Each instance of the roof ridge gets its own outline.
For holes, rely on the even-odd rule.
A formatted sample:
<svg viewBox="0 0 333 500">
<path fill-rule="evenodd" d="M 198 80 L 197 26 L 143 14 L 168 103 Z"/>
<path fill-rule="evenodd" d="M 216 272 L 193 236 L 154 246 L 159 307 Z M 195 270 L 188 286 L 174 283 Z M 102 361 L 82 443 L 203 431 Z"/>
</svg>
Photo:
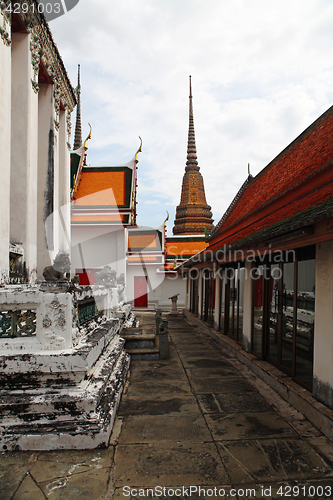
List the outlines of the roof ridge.
<svg viewBox="0 0 333 500">
<path fill-rule="evenodd" d="M 208 239 L 209 239 L 214 236 L 223 225 L 226 221 L 239 200 L 245 191 L 253 177 L 250 173 L 247 178 L 239 190 L 229 206 L 224 214 L 220 220 L 211 232 Z"/>
</svg>

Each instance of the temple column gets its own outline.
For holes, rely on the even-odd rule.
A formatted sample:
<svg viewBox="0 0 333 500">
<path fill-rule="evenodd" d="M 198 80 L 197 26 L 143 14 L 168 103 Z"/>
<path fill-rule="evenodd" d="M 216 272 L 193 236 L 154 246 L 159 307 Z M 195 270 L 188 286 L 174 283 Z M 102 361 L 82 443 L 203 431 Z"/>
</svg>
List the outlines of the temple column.
<svg viewBox="0 0 333 500">
<path fill-rule="evenodd" d="M 38 111 L 38 97 L 32 87 L 31 80 L 34 74 L 31 62 L 31 55 L 30 46 L 31 34 L 15 33 L 12 36 L 12 89 L 11 104 L 12 108 L 11 117 L 11 183 L 10 194 L 11 198 L 10 217 L 10 243 L 22 245 L 24 252 L 23 260 L 26 267 L 25 276 L 30 282 L 36 278 L 37 248 L 37 156 L 38 140 L 37 133 Z"/>
<path fill-rule="evenodd" d="M 220 322 L 219 320 L 220 316 L 220 310 L 221 304 L 220 300 L 221 282 L 221 278 L 219 272 L 216 272 L 215 285 L 215 300 L 214 321 L 214 329 L 218 331 Z"/>
<path fill-rule="evenodd" d="M 40 84 L 38 107 L 38 214 L 37 218 L 38 230 L 37 261 L 37 266 L 38 278 L 41 279 L 44 268 L 52 263 L 54 258 L 58 251 L 59 246 L 58 223 L 59 218 L 54 215 L 59 206 L 59 158 L 58 133 L 55 128 L 55 122 L 56 116 L 54 105 L 53 85 L 49 84 Z"/>
<path fill-rule="evenodd" d="M 198 318 L 200 319 L 202 318 L 203 306 L 203 276 L 202 269 L 200 269 L 199 271 L 199 275 L 198 294 Z"/>
<path fill-rule="evenodd" d="M 0 37 L 0 133 L 0 158 L 1 172 L 0 195 L 1 202 L 0 221 L 0 283 L 7 281 L 9 274 L 9 255 L 10 225 L 10 135 L 11 133 L 9 125 L 11 118 L 11 48 Z M 2 26 L 3 24 L 3 17 L 0 12 L 0 20 Z M 8 24 L 8 31 L 10 35 L 10 27 Z"/>
<path fill-rule="evenodd" d="M 60 116 L 59 143 L 59 251 L 62 252 L 70 253 L 71 248 L 70 233 L 70 155 L 67 144 L 67 132 L 66 111 L 61 109 Z"/>
<path fill-rule="evenodd" d="M 188 311 L 190 309 L 191 299 L 191 280 L 188 272 L 186 276 L 185 275 L 186 283 L 186 293 L 185 300 L 184 309 Z"/>
<path fill-rule="evenodd" d="M 333 408 L 333 309 L 333 241 L 316 244 L 316 256 L 315 313 L 314 336 L 314 364 L 313 393 L 314 397 L 329 407 Z"/>
<path fill-rule="evenodd" d="M 252 323 L 252 318 L 253 296 L 253 285 L 251 271 L 252 273 L 252 262 L 245 260 L 245 267 L 244 290 L 244 295 L 243 318 L 243 349 L 247 352 L 251 352 L 251 345 Z"/>
</svg>

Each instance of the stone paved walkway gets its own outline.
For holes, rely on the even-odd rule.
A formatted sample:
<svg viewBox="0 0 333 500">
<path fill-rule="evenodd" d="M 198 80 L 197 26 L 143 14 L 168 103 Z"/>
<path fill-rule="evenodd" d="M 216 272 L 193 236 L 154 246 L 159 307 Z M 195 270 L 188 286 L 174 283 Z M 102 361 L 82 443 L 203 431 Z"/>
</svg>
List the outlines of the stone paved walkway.
<svg viewBox="0 0 333 500">
<path fill-rule="evenodd" d="M 333 499 L 333 444 L 329 442 L 298 412 L 287 404 L 237 360 L 231 357 L 216 342 L 179 316 L 169 315 L 170 359 L 163 361 L 132 361 L 129 383 L 124 393 L 110 445 L 108 450 L 4 453 L 0 455 L 0 500 L 31 500 L 50 499 L 54 500 L 144 498 L 197 498 L 276 499 L 286 498 L 305 499 Z M 141 318 L 141 325 L 151 325 L 154 315 L 144 314 Z"/>
</svg>

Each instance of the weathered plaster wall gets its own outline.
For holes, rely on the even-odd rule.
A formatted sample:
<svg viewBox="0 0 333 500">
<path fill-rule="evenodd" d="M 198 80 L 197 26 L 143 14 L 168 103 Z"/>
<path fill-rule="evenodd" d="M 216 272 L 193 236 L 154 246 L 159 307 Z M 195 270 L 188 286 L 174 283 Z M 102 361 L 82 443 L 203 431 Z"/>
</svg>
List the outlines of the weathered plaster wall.
<svg viewBox="0 0 333 500">
<path fill-rule="evenodd" d="M 6 45 L 0 37 L 0 159 L 1 171 L 0 194 L 1 203 L 0 220 L 0 283 L 7 279 L 9 272 L 9 230 L 10 208 L 10 127 L 11 85 L 11 47 Z M 0 12 L 0 23 L 3 24 L 3 17 Z M 11 28 L 8 26 L 9 34 Z"/>
<path fill-rule="evenodd" d="M 10 239 L 12 243 L 21 245 L 24 250 L 24 261 L 27 274 L 25 278 L 32 282 L 36 277 L 37 254 L 37 157 L 38 139 L 37 135 L 38 121 L 38 98 L 32 87 L 31 80 L 34 74 L 31 62 L 31 54 L 30 47 L 31 35 L 24 33 L 13 33 L 12 38 L 12 89 L 11 104 L 12 108 L 11 115 L 11 179 L 10 194 L 11 198 L 10 217 Z"/>
<path fill-rule="evenodd" d="M 316 245 L 316 290 L 314 340 L 314 376 L 313 395 L 320 401 L 331 408 L 333 408 L 333 241 L 321 243 Z"/>
</svg>

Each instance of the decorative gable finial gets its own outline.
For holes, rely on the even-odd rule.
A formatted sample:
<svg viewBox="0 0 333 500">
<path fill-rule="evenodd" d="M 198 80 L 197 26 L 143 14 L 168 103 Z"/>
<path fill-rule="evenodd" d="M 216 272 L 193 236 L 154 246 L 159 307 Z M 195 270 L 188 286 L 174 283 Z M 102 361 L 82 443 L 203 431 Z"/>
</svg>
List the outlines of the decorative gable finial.
<svg viewBox="0 0 333 500">
<path fill-rule="evenodd" d="M 143 142 L 141 137 L 139 135 L 139 138 L 141 142 L 140 141 L 140 146 L 135 155 L 135 160 L 137 164 L 139 162 L 138 157 L 138 153 L 141 152 L 142 152 L 142 146 Z"/>
</svg>

